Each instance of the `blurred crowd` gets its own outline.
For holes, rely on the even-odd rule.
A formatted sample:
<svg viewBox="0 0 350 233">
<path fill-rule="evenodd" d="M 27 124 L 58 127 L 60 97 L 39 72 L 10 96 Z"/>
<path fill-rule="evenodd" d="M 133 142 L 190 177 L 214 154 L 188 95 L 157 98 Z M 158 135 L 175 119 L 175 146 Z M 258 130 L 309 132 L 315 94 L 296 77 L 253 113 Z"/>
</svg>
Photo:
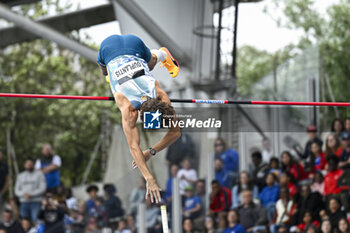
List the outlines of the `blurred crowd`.
<svg viewBox="0 0 350 233">
<path fill-rule="evenodd" d="M 333 121 L 331 127 L 331 133 L 325 135 L 323 141 L 315 126 L 311 125 L 306 128 L 307 139 L 303 148 L 295 141 L 291 140 L 287 143 L 289 149 L 279 154 L 274 153 L 267 138 L 263 140 L 261 149 L 251 148 L 249 169 L 240 172 L 239 165 L 239 155 L 236 151 L 228 147 L 225 141 L 219 137 L 214 144 L 214 152 L 215 179 L 211 181 L 211 191 L 208 204 L 206 201 L 206 181 L 197 177 L 196 169 L 192 168 L 190 159 L 186 158 L 179 163 L 177 159 L 170 164 L 170 177 L 167 183 L 165 195 L 169 210 L 171 208 L 172 192 L 172 182 L 175 177 L 180 179 L 180 192 L 182 196 L 183 220 L 183 232 L 230 233 L 254 233 L 258 232 L 283 233 L 350 233 L 349 221 L 350 213 L 350 118 L 346 118 L 344 122 L 338 118 Z"/>
<path fill-rule="evenodd" d="M 167 159 L 169 174 L 163 196 L 168 211 L 169 227 L 172 220 L 173 182 L 176 177 L 179 181 L 179 188 L 181 196 L 183 224 L 183 233 L 205 232 L 210 233 L 269 233 L 350 233 L 349 221 L 350 209 L 350 117 L 343 122 L 339 119 L 333 120 L 330 132 L 323 140 L 314 125 L 306 128 L 308 139 L 303 147 L 292 143 L 290 149 L 276 155 L 272 150 L 268 139 L 263 139 L 262 150 L 253 147 L 250 155 L 251 163 L 246 172 L 239 168 L 239 153 L 230 148 L 222 138 L 215 139 L 213 159 L 215 168 L 215 179 L 209 182 L 204 178 L 198 177 L 195 158 L 191 157 L 193 146 L 186 133 L 168 150 Z M 24 163 L 24 171 L 19 173 L 14 183 L 14 198 L 5 198 L 10 185 L 8 168 L 0 150 L 0 207 L 1 213 L 0 233 L 137 233 L 137 211 L 140 203 L 146 203 L 146 226 L 149 233 L 163 233 L 160 207 L 145 199 L 145 182 L 143 178 L 139 179 L 137 185 L 129 195 L 130 206 L 126 211 L 117 195 L 117 187 L 112 184 L 106 184 L 102 187 L 92 184 L 87 186 L 86 191 L 89 198 L 82 201 L 73 196 L 71 188 L 64 188 L 60 181 L 60 168 L 62 164 L 60 156 L 54 154 L 51 145 L 44 144 L 41 157 L 35 159 L 27 158 Z M 208 199 L 206 193 L 206 184 L 210 184 L 211 192 Z M 103 189 L 103 196 L 98 196 L 99 189 Z"/>
<path fill-rule="evenodd" d="M 134 215 L 130 215 L 127 219 L 120 199 L 116 196 L 117 188 L 112 184 L 107 184 L 103 185 L 103 198 L 97 195 L 99 188 L 95 185 L 89 185 L 86 189 L 89 199 L 80 202 L 74 197 L 71 188 L 65 188 L 60 181 L 60 168 L 62 164 L 60 156 L 54 154 L 50 144 L 45 144 L 42 149 L 42 154 L 38 159 L 26 158 L 24 164 L 24 171 L 18 174 L 14 186 L 14 198 L 4 199 L 5 195 L 9 188 L 10 182 L 8 165 L 4 161 L 3 153 L 0 149 L 0 208 L 2 213 L 0 217 L 0 233 L 99 233 L 104 227 L 106 233 L 119 232 L 127 233 L 130 232 L 136 232 Z"/>
</svg>

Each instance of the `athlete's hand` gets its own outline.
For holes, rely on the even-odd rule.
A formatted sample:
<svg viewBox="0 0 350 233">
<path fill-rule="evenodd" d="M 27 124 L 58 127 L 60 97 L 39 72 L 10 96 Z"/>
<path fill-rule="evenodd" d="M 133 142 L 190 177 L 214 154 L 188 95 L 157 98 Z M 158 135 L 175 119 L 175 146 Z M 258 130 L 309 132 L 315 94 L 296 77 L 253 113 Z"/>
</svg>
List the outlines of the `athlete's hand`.
<svg viewBox="0 0 350 233">
<path fill-rule="evenodd" d="M 146 162 L 153 156 L 151 155 L 149 149 L 148 149 L 144 151 L 143 150 L 143 154 Z M 132 168 L 135 169 L 137 168 L 136 162 L 133 160 L 132 163 Z"/>
<path fill-rule="evenodd" d="M 161 201 L 161 197 L 160 192 L 161 190 L 157 184 L 155 179 L 153 178 L 151 178 L 146 180 L 146 187 L 147 189 L 146 193 L 146 197 L 144 198 L 151 198 L 151 199 L 152 204 L 155 200 L 156 203 L 160 203 Z"/>
</svg>

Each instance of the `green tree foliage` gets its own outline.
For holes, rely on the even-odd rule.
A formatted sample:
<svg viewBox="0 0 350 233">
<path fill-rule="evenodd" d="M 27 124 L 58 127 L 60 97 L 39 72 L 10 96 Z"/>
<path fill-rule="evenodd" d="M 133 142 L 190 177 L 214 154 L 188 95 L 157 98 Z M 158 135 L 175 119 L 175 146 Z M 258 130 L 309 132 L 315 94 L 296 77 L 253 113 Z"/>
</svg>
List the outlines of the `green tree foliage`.
<svg viewBox="0 0 350 233">
<path fill-rule="evenodd" d="M 325 73 L 329 78 L 332 86 L 336 101 L 345 101 L 349 102 L 350 97 L 349 86 L 350 69 L 349 65 L 350 61 L 350 33 L 349 29 L 350 23 L 350 1 L 346 0 L 342 0 L 336 1 L 327 9 L 326 14 L 319 14 L 315 6 L 318 2 L 315 0 L 274 0 L 275 6 L 282 7 L 282 8 L 287 20 L 283 26 L 295 29 L 302 29 L 305 33 L 305 37 L 301 39 L 300 48 L 305 47 L 311 44 L 318 43 L 322 62 Z M 341 112 L 343 116 L 350 114 L 350 110 L 347 108 L 342 108 Z M 327 96 L 328 100 L 332 100 Z"/>
<path fill-rule="evenodd" d="M 0 102 L 0 126 L 3 132 L 0 136 L 0 145 L 6 145 L 6 129 L 10 128 L 12 142 L 15 148 L 20 168 L 22 170 L 23 160 L 29 156 L 36 158 L 40 156 L 42 144 L 48 142 L 54 144 L 55 152 L 61 156 L 63 164 L 61 169 L 62 179 L 66 185 L 73 185 L 79 183 L 81 179 L 101 130 L 101 121 L 102 115 L 109 112 L 108 117 L 114 122 L 119 122 L 120 114 L 113 102 L 69 100 L 25 99 L 8 99 L 2 98 Z M 0 58 L 0 92 L 54 94 L 81 95 L 110 95 L 109 88 L 97 66 L 89 61 L 46 40 L 39 39 L 34 41 L 12 46 L 6 49 Z M 55 7 L 60 11 L 57 7 L 58 2 L 45 1 L 47 5 L 41 3 L 27 6 L 22 9 L 25 13 L 35 12 L 48 13 L 44 6 Z M 103 173 L 99 164 L 100 158 L 99 156 L 92 169 L 89 180 L 100 180 Z M 80 38 L 76 36 L 77 41 Z"/>
<path fill-rule="evenodd" d="M 271 72 L 279 65 L 285 61 L 289 58 L 293 56 L 292 49 L 293 51 L 294 46 L 290 45 L 281 50 L 274 53 L 270 53 L 266 51 L 257 49 L 257 48 L 250 46 L 243 46 L 238 49 L 237 70 L 237 81 L 238 91 L 240 95 L 245 96 L 249 96 L 253 90 L 251 90 L 251 85 L 258 81 L 266 75 Z"/>
<path fill-rule="evenodd" d="M 238 79 L 237 80 L 238 92 L 242 95 L 250 95 L 250 89 L 251 85 L 259 80 L 263 77 L 273 69 L 273 55 L 265 51 L 258 50 L 257 48 L 250 46 L 243 46 L 238 49 L 238 53 L 237 75 Z"/>
</svg>

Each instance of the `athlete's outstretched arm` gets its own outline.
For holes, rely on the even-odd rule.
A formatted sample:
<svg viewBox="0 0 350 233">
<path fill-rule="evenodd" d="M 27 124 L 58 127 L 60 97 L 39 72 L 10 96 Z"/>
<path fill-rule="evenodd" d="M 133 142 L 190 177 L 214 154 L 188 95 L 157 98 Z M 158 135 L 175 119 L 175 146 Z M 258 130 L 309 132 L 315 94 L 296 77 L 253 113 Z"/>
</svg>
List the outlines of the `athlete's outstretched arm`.
<svg viewBox="0 0 350 233">
<path fill-rule="evenodd" d="M 160 141 L 153 146 L 151 147 L 157 152 L 159 152 L 173 143 L 181 136 L 181 132 L 180 128 L 177 126 L 169 129 L 167 133 L 163 136 Z M 167 94 L 161 89 L 159 84 L 156 80 L 155 84 L 157 95 L 161 100 L 162 101 L 171 104 L 170 100 Z M 148 149 L 143 152 L 146 162 L 152 156 L 149 149 Z M 137 167 L 137 164 L 133 161 L 132 165 L 133 169 Z M 176 116 L 175 115 L 174 120 L 176 120 Z"/>
<path fill-rule="evenodd" d="M 168 131 L 161 140 L 152 147 L 156 152 L 158 152 L 169 146 L 173 143 L 180 137 L 181 133 L 180 128 L 178 127 L 174 128 L 170 128 Z M 149 150 L 148 149 L 145 153 L 145 156 L 149 156 L 150 157 L 151 155 Z"/>
<path fill-rule="evenodd" d="M 139 145 L 140 141 L 140 137 L 139 132 L 136 126 L 136 122 L 138 117 L 138 113 L 136 110 L 132 111 L 128 105 L 126 107 L 118 105 L 122 113 L 122 122 L 123 128 L 130 150 L 130 152 L 135 162 L 146 181 L 147 192 L 146 193 L 146 199 L 150 194 L 151 201 L 157 203 L 161 201 L 160 190 L 154 178 L 150 172 L 148 167 L 144 156 L 141 150 Z M 117 97 L 116 99 L 117 103 L 118 101 Z"/>
<path fill-rule="evenodd" d="M 177 126 L 175 127 L 171 127 L 161 140 L 152 147 L 156 152 L 158 152 L 169 146 L 177 140 L 181 135 L 181 131 L 179 127 Z M 167 102 L 165 103 L 171 104 L 170 100 L 167 94 L 161 89 L 159 84 L 157 80 L 155 83 L 155 84 L 157 95 L 159 99 L 161 99 L 162 102 Z M 176 116 L 174 116 L 174 119 L 172 120 L 176 120 Z M 148 153 L 150 153 L 149 151 L 148 149 Z M 175 111 L 174 114 L 175 115 Z"/>
<path fill-rule="evenodd" d="M 179 127 L 178 126 L 174 128 L 170 128 L 166 134 L 162 137 L 160 141 L 153 146 L 152 147 L 157 153 L 161 151 L 172 144 L 173 143 L 181 136 L 181 131 Z M 152 156 L 149 149 L 148 149 L 144 151 L 143 152 L 143 153 L 145 161 L 148 161 Z M 136 164 L 135 159 L 132 163 L 132 168 L 134 168 L 134 169 L 138 167 L 137 162 Z"/>
</svg>

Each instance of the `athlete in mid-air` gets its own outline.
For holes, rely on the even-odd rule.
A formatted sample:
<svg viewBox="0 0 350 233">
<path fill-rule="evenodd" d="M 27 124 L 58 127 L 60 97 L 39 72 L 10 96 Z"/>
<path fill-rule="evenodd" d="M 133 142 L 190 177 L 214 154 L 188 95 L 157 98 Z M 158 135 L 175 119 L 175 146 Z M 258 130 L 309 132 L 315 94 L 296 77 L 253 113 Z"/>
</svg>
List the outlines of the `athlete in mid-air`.
<svg viewBox="0 0 350 233">
<path fill-rule="evenodd" d="M 121 112 L 123 128 L 133 160 L 133 168 L 137 166 L 145 179 L 147 189 L 146 198 L 150 197 L 152 202 L 161 202 L 160 190 L 146 163 L 149 158 L 170 145 L 181 135 L 179 127 L 170 129 L 160 141 L 148 149 L 142 151 L 140 147 L 140 135 L 136 124 L 139 110 L 141 120 L 143 120 L 143 112 L 157 112 L 157 110 L 164 115 L 171 116 L 175 116 L 175 112 L 168 96 L 161 88 L 150 72 L 159 61 L 167 68 L 172 77 L 176 77 L 179 71 L 179 66 L 177 62 L 166 48 L 151 50 L 147 47 L 139 37 L 132 35 L 112 35 L 105 39 L 101 44 L 97 59 L 103 75 L 107 76 L 107 80 L 110 84 L 117 105 Z"/>
</svg>

